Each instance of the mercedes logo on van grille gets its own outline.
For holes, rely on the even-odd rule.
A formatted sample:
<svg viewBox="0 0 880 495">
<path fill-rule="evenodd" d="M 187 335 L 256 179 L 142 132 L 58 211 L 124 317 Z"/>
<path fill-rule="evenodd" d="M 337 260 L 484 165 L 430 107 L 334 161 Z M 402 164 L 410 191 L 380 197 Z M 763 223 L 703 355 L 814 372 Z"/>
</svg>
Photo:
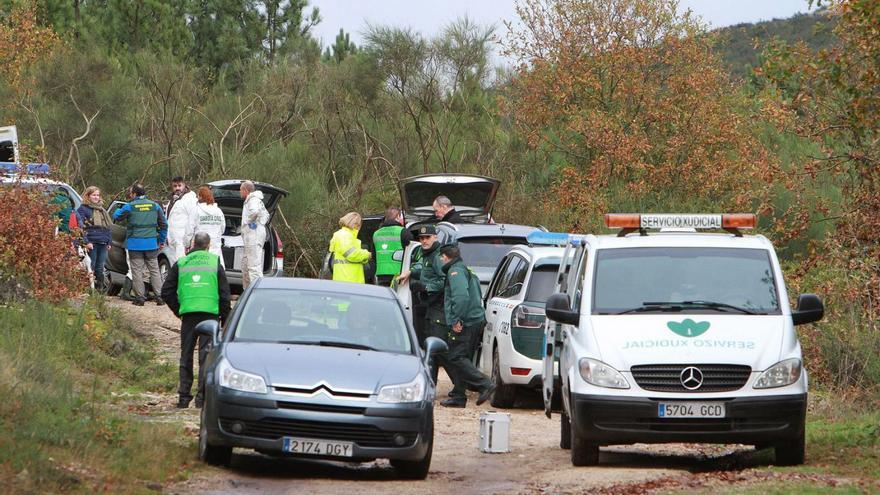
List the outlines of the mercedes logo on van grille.
<svg viewBox="0 0 880 495">
<path fill-rule="evenodd" d="M 696 367 L 691 366 L 683 369 L 680 375 L 680 380 L 683 387 L 689 390 L 696 390 L 703 384 L 703 373 Z"/>
</svg>

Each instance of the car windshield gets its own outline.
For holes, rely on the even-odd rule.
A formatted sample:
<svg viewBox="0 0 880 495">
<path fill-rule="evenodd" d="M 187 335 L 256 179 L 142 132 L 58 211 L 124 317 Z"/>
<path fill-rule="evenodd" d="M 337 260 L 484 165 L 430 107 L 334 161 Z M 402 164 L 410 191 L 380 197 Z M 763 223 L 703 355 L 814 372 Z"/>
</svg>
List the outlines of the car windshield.
<svg viewBox="0 0 880 495">
<path fill-rule="evenodd" d="M 652 247 L 648 248 L 602 249 L 597 251 L 593 296 L 593 314 L 640 313 L 683 311 L 741 314 L 780 314 L 779 297 L 769 252 L 762 249 L 718 248 Z"/>
<path fill-rule="evenodd" d="M 554 292 L 556 281 L 558 266 L 554 265 L 543 265 L 533 269 L 526 295 L 525 300 L 528 301 L 545 303 L 548 297 Z"/>
<path fill-rule="evenodd" d="M 510 250 L 514 245 L 527 243 L 526 238 L 516 237 L 481 237 L 477 238 L 462 238 L 458 240 L 461 256 L 466 265 L 470 267 L 483 267 L 496 268 L 502 259 Z"/>
<path fill-rule="evenodd" d="M 408 330 L 401 310 L 396 300 L 334 292 L 279 289 L 255 289 L 248 298 L 235 329 L 233 340 L 252 342 L 292 343 L 349 347 L 403 353 L 412 353 L 412 347 Z"/>
</svg>

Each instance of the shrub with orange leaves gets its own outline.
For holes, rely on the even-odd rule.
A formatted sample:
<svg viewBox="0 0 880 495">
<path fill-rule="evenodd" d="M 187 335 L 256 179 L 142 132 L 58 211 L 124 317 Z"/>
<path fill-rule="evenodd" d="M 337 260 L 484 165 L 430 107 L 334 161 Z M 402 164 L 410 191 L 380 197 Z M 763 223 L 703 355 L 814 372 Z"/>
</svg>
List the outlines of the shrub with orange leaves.
<svg viewBox="0 0 880 495">
<path fill-rule="evenodd" d="M 88 283 L 87 275 L 80 266 L 70 236 L 64 234 L 54 235 L 57 224 L 56 208 L 50 205 L 43 194 L 18 187 L 0 189 L 0 277 L 6 295 L 23 294 L 37 299 L 58 302 L 84 292 Z"/>
<path fill-rule="evenodd" d="M 24 70 L 45 57 L 60 44 L 60 38 L 52 29 L 42 26 L 38 23 L 36 2 L 32 0 L 27 0 L 19 2 L 14 2 L 8 16 L 4 16 L 4 22 L 0 23 L 0 75 L 9 86 L 17 90 L 26 86 L 23 82 Z"/>
<path fill-rule="evenodd" d="M 524 0 L 517 7 L 522 27 L 512 25 L 506 51 L 521 61 L 504 104 L 531 145 L 565 155 L 569 166 L 563 169 L 546 201 L 565 222 L 560 227 L 582 231 L 599 227 L 603 212 L 626 210 L 679 212 L 696 211 L 754 211 L 773 213 L 772 189 L 782 176 L 777 160 L 759 141 L 757 124 L 748 117 L 752 103 L 729 79 L 703 25 L 688 12 L 679 13 L 676 0 Z"/>
</svg>

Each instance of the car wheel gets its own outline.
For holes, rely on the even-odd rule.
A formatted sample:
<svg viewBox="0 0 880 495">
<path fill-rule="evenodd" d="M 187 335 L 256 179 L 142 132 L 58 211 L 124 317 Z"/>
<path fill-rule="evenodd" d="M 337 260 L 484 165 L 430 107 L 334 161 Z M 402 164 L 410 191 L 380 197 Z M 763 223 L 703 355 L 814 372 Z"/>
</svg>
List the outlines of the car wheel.
<svg viewBox="0 0 880 495">
<path fill-rule="evenodd" d="M 160 278 L 163 283 L 166 278 L 168 273 L 170 270 L 171 266 L 167 258 L 161 257 L 158 261 L 159 270 Z"/>
<path fill-rule="evenodd" d="M 231 463 L 232 447 L 220 446 L 214 446 L 209 443 L 206 424 L 206 413 L 207 405 L 202 407 L 199 435 L 198 454 L 200 460 L 211 465 L 220 466 L 226 466 Z"/>
<path fill-rule="evenodd" d="M 430 436 L 427 451 L 425 455 L 422 459 L 417 461 L 399 460 L 391 460 L 390 463 L 395 469 L 399 478 L 413 480 L 424 480 L 427 476 L 429 472 L 432 456 L 434 435 L 433 434 L 433 421 L 429 434 Z"/>
<path fill-rule="evenodd" d="M 496 388 L 491 400 L 491 406 L 499 408 L 512 408 L 515 402 L 517 390 L 516 385 L 508 385 L 503 383 L 500 372 L 499 355 L 497 346 L 493 351 L 492 381 Z"/>
<path fill-rule="evenodd" d="M 787 442 L 774 445 L 776 465 L 781 466 L 792 466 L 804 464 L 805 459 L 805 435 L 803 427 L 799 436 Z"/>
<path fill-rule="evenodd" d="M 560 448 L 566 450 L 571 448 L 571 426 L 569 418 L 567 414 L 563 411 L 561 414 L 560 437 Z"/>
<path fill-rule="evenodd" d="M 571 422 L 576 421 L 576 418 L 570 418 L 570 423 L 569 429 L 570 433 L 570 455 L 572 466 L 593 466 L 598 464 L 599 456 L 599 444 L 591 442 L 577 434 L 577 428 Z"/>
<path fill-rule="evenodd" d="M 122 288 L 121 285 L 114 284 L 108 268 L 105 265 L 104 272 L 104 290 L 108 296 L 116 296 L 120 293 Z"/>
</svg>

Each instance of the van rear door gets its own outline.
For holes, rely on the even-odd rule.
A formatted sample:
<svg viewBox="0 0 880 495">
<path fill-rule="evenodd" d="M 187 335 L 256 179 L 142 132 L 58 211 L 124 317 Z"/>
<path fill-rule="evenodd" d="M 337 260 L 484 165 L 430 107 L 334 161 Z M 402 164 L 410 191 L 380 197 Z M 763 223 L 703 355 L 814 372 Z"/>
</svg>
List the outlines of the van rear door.
<svg viewBox="0 0 880 495">
<path fill-rule="evenodd" d="M 477 175 L 459 174 L 429 174 L 411 177 L 401 180 L 399 185 L 402 204 L 407 221 L 422 221 L 436 218 L 432 206 L 435 198 L 442 195 L 448 197 L 455 208 L 465 221 L 476 223 L 488 223 L 500 182 L 496 179 Z"/>
</svg>

